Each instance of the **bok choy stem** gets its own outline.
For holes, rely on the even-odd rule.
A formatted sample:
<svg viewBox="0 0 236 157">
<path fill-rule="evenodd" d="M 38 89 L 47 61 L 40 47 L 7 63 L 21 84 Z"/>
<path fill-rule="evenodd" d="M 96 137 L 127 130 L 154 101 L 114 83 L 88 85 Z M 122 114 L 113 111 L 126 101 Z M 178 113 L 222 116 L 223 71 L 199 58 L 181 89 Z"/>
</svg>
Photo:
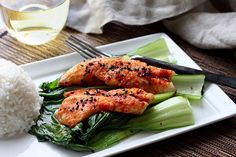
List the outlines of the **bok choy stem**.
<svg viewBox="0 0 236 157">
<path fill-rule="evenodd" d="M 179 127 L 182 127 L 188 125 L 194 124 L 194 120 L 192 110 L 189 102 L 186 98 L 179 96 L 177 96 L 164 101 L 157 105 L 146 110 L 143 114 L 143 115 L 137 117 L 131 120 L 127 123 L 125 127 L 126 127 L 133 130 L 157 131 L 167 129 Z"/>
<path fill-rule="evenodd" d="M 128 53 L 127 55 L 129 56 L 138 55 L 152 58 L 165 61 L 172 63 L 175 63 L 176 61 L 172 56 L 166 43 L 164 38 L 160 38 L 141 47 L 140 47 L 134 51 Z"/>
<path fill-rule="evenodd" d="M 202 95 L 202 91 L 204 83 L 205 77 L 204 75 L 175 75 L 174 77 L 173 75 L 172 81 L 177 90 L 176 96 L 177 95 L 179 95 L 184 96 L 190 99 L 201 99 Z"/>
<path fill-rule="evenodd" d="M 166 93 L 155 94 L 154 96 L 154 100 L 150 103 L 152 104 L 156 104 L 165 100 L 171 97 L 176 93 L 174 92 L 168 92 Z"/>
<path fill-rule="evenodd" d="M 138 132 L 139 131 L 133 131 L 129 129 L 126 129 L 122 130 L 109 130 L 103 131 L 97 134 L 94 138 L 89 141 L 88 146 L 94 150 L 96 151 L 104 149 L 111 146 L 124 139 Z"/>
</svg>

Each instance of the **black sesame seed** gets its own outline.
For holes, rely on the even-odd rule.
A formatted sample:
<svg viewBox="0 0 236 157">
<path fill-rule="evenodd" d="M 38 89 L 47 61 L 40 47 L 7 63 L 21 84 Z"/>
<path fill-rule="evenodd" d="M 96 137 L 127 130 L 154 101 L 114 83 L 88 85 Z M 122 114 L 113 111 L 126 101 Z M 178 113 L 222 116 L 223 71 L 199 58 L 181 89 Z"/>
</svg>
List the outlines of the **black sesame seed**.
<svg viewBox="0 0 236 157">
<path fill-rule="evenodd" d="M 112 96 L 118 96 L 120 94 L 116 93 Z"/>
<path fill-rule="evenodd" d="M 113 70 L 116 69 L 116 66 L 113 65 L 109 67 L 109 70 Z"/>
<path fill-rule="evenodd" d="M 129 95 L 134 97 L 136 95 L 133 94 L 131 94 Z"/>
</svg>

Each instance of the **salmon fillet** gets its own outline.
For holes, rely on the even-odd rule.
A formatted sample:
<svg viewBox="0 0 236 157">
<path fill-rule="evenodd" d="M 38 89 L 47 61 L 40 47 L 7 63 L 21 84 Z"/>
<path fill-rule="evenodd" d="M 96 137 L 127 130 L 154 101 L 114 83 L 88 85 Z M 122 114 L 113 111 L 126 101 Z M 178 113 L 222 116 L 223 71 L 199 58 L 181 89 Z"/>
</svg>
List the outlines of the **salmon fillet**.
<svg viewBox="0 0 236 157">
<path fill-rule="evenodd" d="M 110 112 L 119 112 L 124 113 L 135 114 L 139 115 L 143 113 L 149 104 L 154 98 L 153 94 L 145 92 L 144 90 L 136 88 L 129 89 L 120 89 L 108 91 L 93 89 L 81 89 L 73 91 L 67 92 L 63 95 L 66 97 L 59 108 L 54 115 L 59 122 L 72 128 L 78 123 L 87 119 L 91 116 L 97 113 L 105 111 Z"/>
<path fill-rule="evenodd" d="M 62 75 L 59 82 L 62 87 L 70 86 L 75 85 L 85 86 L 92 85 L 106 85 L 119 87 L 130 88 L 134 87 L 142 89 L 153 94 L 167 92 L 176 90 L 171 80 L 172 76 L 176 73 L 174 71 L 155 67 L 153 66 L 149 66 L 145 63 L 140 61 L 134 60 L 124 60 L 120 57 L 116 58 L 107 58 L 96 58 L 88 60 L 76 65 L 70 69 Z"/>
</svg>

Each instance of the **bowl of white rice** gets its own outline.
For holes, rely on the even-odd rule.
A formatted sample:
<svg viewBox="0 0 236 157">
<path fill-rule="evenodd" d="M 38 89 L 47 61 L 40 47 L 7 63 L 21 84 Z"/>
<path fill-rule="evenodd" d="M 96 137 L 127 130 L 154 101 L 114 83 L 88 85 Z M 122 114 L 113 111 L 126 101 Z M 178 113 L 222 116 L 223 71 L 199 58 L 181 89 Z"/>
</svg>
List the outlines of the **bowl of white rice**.
<svg viewBox="0 0 236 157">
<path fill-rule="evenodd" d="M 0 58 L 0 138 L 5 137 L 21 134 L 28 131 L 35 122 L 34 121 L 39 115 L 39 111 L 42 103 L 42 99 L 39 95 L 36 86 L 30 77 L 22 68 L 11 62 Z"/>
</svg>

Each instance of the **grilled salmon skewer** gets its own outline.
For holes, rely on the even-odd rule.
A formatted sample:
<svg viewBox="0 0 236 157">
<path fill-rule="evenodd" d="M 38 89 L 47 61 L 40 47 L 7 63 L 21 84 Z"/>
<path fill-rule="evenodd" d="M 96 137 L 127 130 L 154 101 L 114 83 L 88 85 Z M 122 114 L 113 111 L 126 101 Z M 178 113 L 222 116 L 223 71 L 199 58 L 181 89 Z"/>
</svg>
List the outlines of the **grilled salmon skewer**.
<svg viewBox="0 0 236 157">
<path fill-rule="evenodd" d="M 125 60 L 119 57 L 117 58 L 96 58 L 88 60 L 76 65 L 70 69 L 61 77 L 59 82 L 62 87 L 77 85 L 85 86 L 92 85 L 106 85 L 119 87 L 130 88 L 134 87 L 143 89 L 148 92 L 156 94 L 157 93 L 167 92 L 176 90 L 171 81 L 171 79 L 175 72 L 171 70 L 163 69 L 152 66 L 149 66 L 145 63 L 140 61 L 134 60 Z"/>
<path fill-rule="evenodd" d="M 112 90 L 107 92 L 103 90 L 91 89 L 81 89 L 70 92 L 65 93 L 66 97 L 59 108 L 54 115 L 59 122 L 72 128 L 77 124 L 82 121 L 87 119 L 93 114 L 105 111 L 112 112 L 117 112 L 133 114 L 142 114 L 145 110 L 149 104 L 154 98 L 153 94 L 145 92 L 144 90 L 136 88 L 129 89 L 122 89 Z"/>
</svg>

